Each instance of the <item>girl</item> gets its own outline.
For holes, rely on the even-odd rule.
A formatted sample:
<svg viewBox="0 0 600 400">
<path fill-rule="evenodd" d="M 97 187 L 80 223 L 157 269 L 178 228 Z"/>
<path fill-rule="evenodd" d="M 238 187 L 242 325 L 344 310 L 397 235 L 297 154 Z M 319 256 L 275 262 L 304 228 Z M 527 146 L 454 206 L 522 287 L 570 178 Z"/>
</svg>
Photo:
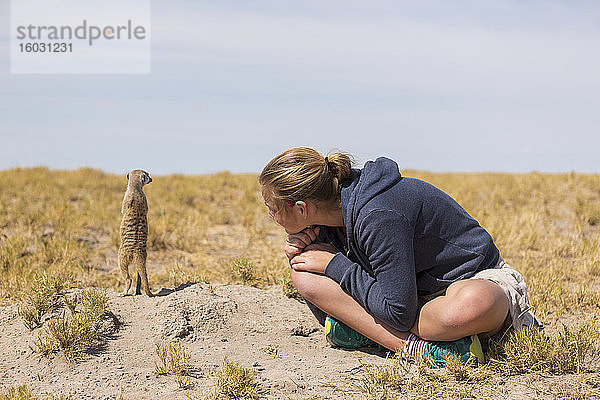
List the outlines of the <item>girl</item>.
<svg viewBox="0 0 600 400">
<path fill-rule="evenodd" d="M 484 360 L 477 334 L 487 337 L 500 333 L 510 327 L 518 329 L 525 325 L 542 326 L 529 309 L 525 283 L 521 275 L 503 261 L 490 235 L 451 197 L 428 183 L 415 179 L 402 177 L 395 162 L 385 157 L 366 163 L 362 169 L 352 169 L 349 156 L 337 153 L 324 157 L 313 148 L 299 147 L 287 150 L 269 162 L 259 177 L 263 197 L 271 218 L 285 229 L 288 235 L 285 251 L 290 261 L 293 283 L 320 322 L 325 326 L 328 341 L 334 345 L 351 348 L 378 344 L 388 349 L 430 359 L 441 366 L 450 352 L 465 361 L 471 359 Z"/>
</svg>

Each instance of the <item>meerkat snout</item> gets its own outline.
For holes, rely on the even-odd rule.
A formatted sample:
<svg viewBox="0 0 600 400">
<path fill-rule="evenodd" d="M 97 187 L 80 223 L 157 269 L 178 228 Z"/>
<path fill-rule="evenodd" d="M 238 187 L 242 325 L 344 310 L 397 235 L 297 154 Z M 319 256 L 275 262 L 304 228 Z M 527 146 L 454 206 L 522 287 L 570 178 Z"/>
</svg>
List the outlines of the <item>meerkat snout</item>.
<svg viewBox="0 0 600 400">
<path fill-rule="evenodd" d="M 127 295 L 131 287 L 132 278 L 129 272 L 129 265 L 134 264 L 137 274 L 136 287 L 135 294 L 141 294 L 140 286 L 148 296 L 154 296 L 149 287 L 146 267 L 147 245 L 148 228 L 147 217 L 148 208 L 147 201 L 143 188 L 144 185 L 153 181 L 150 176 L 145 170 L 134 170 L 127 174 L 128 184 L 123 200 L 122 207 L 122 221 L 120 227 L 120 245 L 118 253 L 118 262 L 121 270 L 126 281 L 125 289 L 122 295 Z"/>
</svg>

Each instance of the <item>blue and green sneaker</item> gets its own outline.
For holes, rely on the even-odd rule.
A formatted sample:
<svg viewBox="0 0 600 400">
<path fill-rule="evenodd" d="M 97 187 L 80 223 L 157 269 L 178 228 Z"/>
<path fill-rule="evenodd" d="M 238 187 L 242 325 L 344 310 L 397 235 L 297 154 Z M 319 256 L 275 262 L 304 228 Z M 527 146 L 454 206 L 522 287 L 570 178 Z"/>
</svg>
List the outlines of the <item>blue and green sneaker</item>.
<svg viewBox="0 0 600 400">
<path fill-rule="evenodd" d="M 423 358 L 430 361 L 430 362 L 439 367 L 444 367 L 446 363 L 447 358 L 452 355 L 458 357 L 462 363 L 466 363 L 475 362 L 480 363 L 484 363 L 484 356 L 481 344 L 477 335 L 474 335 L 454 341 L 447 342 L 439 341 L 428 341 L 425 346 L 425 349 L 423 353 Z"/>
<path fill-rule="evenodd" d="M 357 349 L 363 347 L 380 347 L 377 343 L 354 330 L 343 323 L 327 315 L 325 322 L 325 326 L 326 338 L 329 343 L 334 346 L 350 349 Z"/>
</svg>

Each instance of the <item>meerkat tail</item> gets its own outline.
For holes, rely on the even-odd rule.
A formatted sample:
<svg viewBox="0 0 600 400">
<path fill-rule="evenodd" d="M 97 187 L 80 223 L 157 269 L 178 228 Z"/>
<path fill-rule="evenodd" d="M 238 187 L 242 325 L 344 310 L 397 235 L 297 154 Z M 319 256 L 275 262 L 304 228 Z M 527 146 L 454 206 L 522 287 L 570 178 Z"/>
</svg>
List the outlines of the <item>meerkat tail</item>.
<svg viewBox="0 0 600 400">
<path fill-rule="evenodd" d="M 136 285 L 136 289 L 138 289 L 140 284 L 141 279 L 141 287 L 145 294 L 149 296 L 149 297 L 153 297 L 154 295 L 149 288 L 149 284 L 147 274 L 146 265 L 146 261 L 144 257 L 134 257 L 134 261 L 136 266 L 136 268 L 138 275 L 138 279 Z M 140 293 L 135 293 L 138 294 Z"/>
<path fill-rule="evenodd" d="M 137 274 L 136 272 L 137 280 L 136 278 L 135 293 L 136 295 L 140 295 L 142 294 L 141 289 L 141 276 L 139 272 Z"/>
<path fill-rule="evenodd" d="M 150 297 L 154 297 L 154 294 L 150 291 L 148 280 L 145 265 L 143 268 L 143 273 L 139 274 L 141 275 L 142 288 L 146 295 Z"/>
</svg>

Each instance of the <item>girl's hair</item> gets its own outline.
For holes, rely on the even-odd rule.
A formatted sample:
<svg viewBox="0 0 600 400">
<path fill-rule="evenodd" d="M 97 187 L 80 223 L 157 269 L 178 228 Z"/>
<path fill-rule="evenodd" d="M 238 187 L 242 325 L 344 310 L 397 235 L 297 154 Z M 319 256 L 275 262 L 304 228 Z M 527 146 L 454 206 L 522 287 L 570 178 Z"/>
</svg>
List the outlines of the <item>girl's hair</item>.
<svg viewBox="0 0 600 400">
<path fill-rule="evenodd" d="M 259 183 L 270 190 L 272 198 L 277 203 L 291 206 L 300 200 L 311 200 L 324 203 L 339 202 L 340 198 L 340 183 L 352 178 L 352 160 L 350 155 L 342 153 L 331 153 L 324 157 L 317 151 L 308 147 L 295 147 L 285 151 L 271 160 L 265 167 L 259 177 Z"/>
</svg>

